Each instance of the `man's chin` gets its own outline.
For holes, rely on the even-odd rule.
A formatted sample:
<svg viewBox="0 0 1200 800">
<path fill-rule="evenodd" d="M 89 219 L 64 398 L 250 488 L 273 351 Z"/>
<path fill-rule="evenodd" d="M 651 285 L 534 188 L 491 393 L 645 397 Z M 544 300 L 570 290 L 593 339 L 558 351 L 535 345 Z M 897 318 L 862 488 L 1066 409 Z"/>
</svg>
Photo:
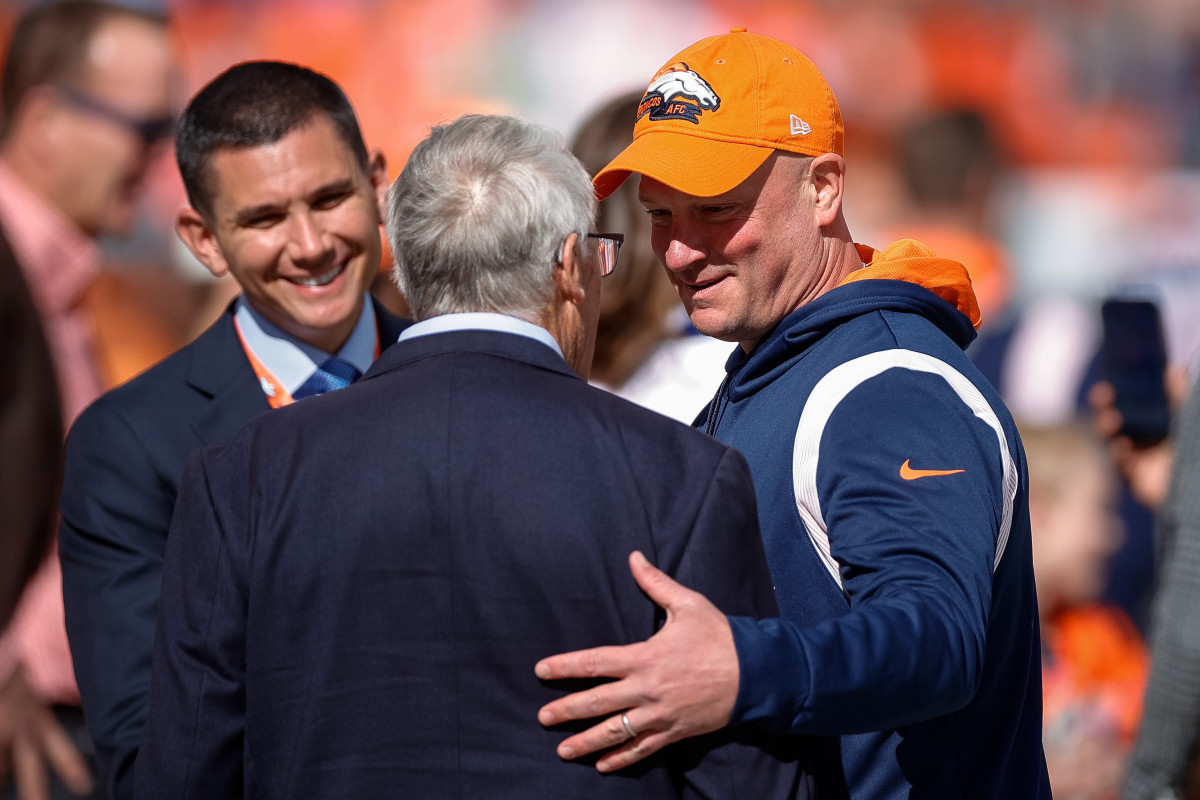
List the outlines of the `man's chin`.
<svg viewBox="0 0 1200 800">
<path fill-rule="evenodd" d="M 348 298 L 340 298 L 335 302 L 323 303 L 296 309 L 291 327 L 294 335 L 299 334 L 298 338 L 333 353 L 328 347 L 330 337 L 344 341 L 357 323 L 363 308 L 362 294 L 358 293 L 355 301 Z"/>
<path fill-rule="evenodd" d="M 737 341 L 737 336 L 726 330 L 724 316 L 717 314 L 711 309 L 693 307 L 689 312 L 689 317 L 694 328 L 700 333 L 709 337 L 731 342 Z"/>
</svg>

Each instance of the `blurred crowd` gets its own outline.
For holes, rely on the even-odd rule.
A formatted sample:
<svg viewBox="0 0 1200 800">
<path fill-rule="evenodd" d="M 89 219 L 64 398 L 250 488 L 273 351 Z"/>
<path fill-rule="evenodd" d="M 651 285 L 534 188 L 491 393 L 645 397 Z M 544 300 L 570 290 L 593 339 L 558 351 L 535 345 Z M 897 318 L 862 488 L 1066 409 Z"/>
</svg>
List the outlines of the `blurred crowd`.
<svg viewBox="0 0 1200 800">
<path fill-rule="evenodd" d="M 430 126 L 468 112 L 516 114 L 549 125 L 573 138 L 577 155 L 593 173 L 627 144 L 643 81 L 666 52 L 734 25 L 785 40 L 812 57 L 836 91 L 847 124 L 848 214 L 861 240 L 879 248 L 902 234 L 968 266 L 984 320 L 969 355 L 998 389 L 1019 423 L 1028 449 L 1035 560 L 1043 635 L 1046 752 L 1057 797 L 1114 799 L 1137 736 L 1154 632 L 1152 605 L 1162 562 L 1154 528 L 1159 504 L 1130 489 L 1131 473 L 1094 428 L 1089 396 L 1102 380 L 1100 300 L 1129 291 L 1154 298 L 1161 309 L 1169 364 L 1190 386 L 1200 362 L 1200 120 L 1200 5 L 1192 0 L 715 0 L 642 3 L 631 0 L 177 0 L 127 4 L 167 14 L 175 60 L 175 108 L 218 72 L 239 60 L 269 58 L 301 63 L 335 78 L 355 104 L 368 144 L 383 149 L 392 178 Z M 129 236 L 101 236 L 103 262 L 74 301 L 90 321 L 96 381 L 63 406 L 64 425 L 102 390 L 118 385 L 193 339 L 222 312 L 237 291 L 230 278 L 212 278 L 177 241 L 172 223 L 185 195 L 168 146 L 153 151 Z M 599 229 L 625 233 L 621 270 L 606 285 L 592 381 L 682 421 L 691 422 L 719 384 L 731 346 L 696 335 L 648 248 L 646 222 L 632 182 L 601 206 Z M 386 278 L 387 253 L 375 293 L 386 308 L 403 315 L 406 301 Z M 2 0 L 0 38 L 7 40 L 14 20 L 31 3 Z"/>
</svg>

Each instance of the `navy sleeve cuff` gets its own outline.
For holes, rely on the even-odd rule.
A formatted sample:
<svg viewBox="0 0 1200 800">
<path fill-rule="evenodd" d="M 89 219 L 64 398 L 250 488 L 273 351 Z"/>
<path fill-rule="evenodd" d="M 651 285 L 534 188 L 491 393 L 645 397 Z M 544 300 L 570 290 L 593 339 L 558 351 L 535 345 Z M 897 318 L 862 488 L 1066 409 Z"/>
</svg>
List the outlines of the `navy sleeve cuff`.
<svg viewBox="0 0 1200 800">
<path fill-rule="evenodd" d="M 794 626 L 782 619 L 757 620 L 747 617 L 730 616 L 729 620 L 739 662 L 740 678 L 738 697 L 730 720 L 731 725 L 753 722 L 764 728 L 780 732 L 804 732 L 798 729 L 809 716 L 808 704 L 811 672 Z"/>
</svg>

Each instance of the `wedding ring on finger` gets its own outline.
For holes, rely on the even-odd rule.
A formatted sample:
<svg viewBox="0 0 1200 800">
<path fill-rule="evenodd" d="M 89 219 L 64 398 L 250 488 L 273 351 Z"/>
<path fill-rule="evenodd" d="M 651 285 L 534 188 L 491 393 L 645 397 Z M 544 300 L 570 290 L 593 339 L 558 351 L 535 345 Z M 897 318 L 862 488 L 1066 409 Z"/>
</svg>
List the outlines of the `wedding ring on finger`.
<svg viewBox="0 0 1200 800">
<path fill-rule="evenodd" d="M 627 714 L 621 714 L 621 720 L 622 724 L 629 735 L 630 739 L 636 739 L 637 734 L 631 725 Z"/>
</svg>

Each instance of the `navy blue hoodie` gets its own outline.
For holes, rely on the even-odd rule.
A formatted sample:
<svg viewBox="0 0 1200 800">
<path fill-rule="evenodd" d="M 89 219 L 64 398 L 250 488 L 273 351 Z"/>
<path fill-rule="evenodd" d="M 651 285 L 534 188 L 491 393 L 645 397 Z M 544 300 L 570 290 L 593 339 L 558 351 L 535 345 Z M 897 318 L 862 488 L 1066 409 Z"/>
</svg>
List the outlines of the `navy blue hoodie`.
<svg viewBox="0 0 1200 800">
<path fill-rule="evenodd" d="M 1041 683 L 1038 622 L 1032 565 L 1024 455 L 1016 428 L 998 395 L 962 352 L 974 336 L 979 315 L 964 267 L 909 239 L 879 252 L 859 246 L 865 269 L 788 316 L 746 356 L 739 350 L 729 359 L 727 379 L 701 419 L 711 434 L 743 451 L 754 475 L 763 537 L 783 620 L 731 619 L 742 672 L 734 719 L 796 734 L 841 734 L 845 770 L 853 798 L 1049 798 L 1050 792 L 1041 743 Z"/>
</svg>

